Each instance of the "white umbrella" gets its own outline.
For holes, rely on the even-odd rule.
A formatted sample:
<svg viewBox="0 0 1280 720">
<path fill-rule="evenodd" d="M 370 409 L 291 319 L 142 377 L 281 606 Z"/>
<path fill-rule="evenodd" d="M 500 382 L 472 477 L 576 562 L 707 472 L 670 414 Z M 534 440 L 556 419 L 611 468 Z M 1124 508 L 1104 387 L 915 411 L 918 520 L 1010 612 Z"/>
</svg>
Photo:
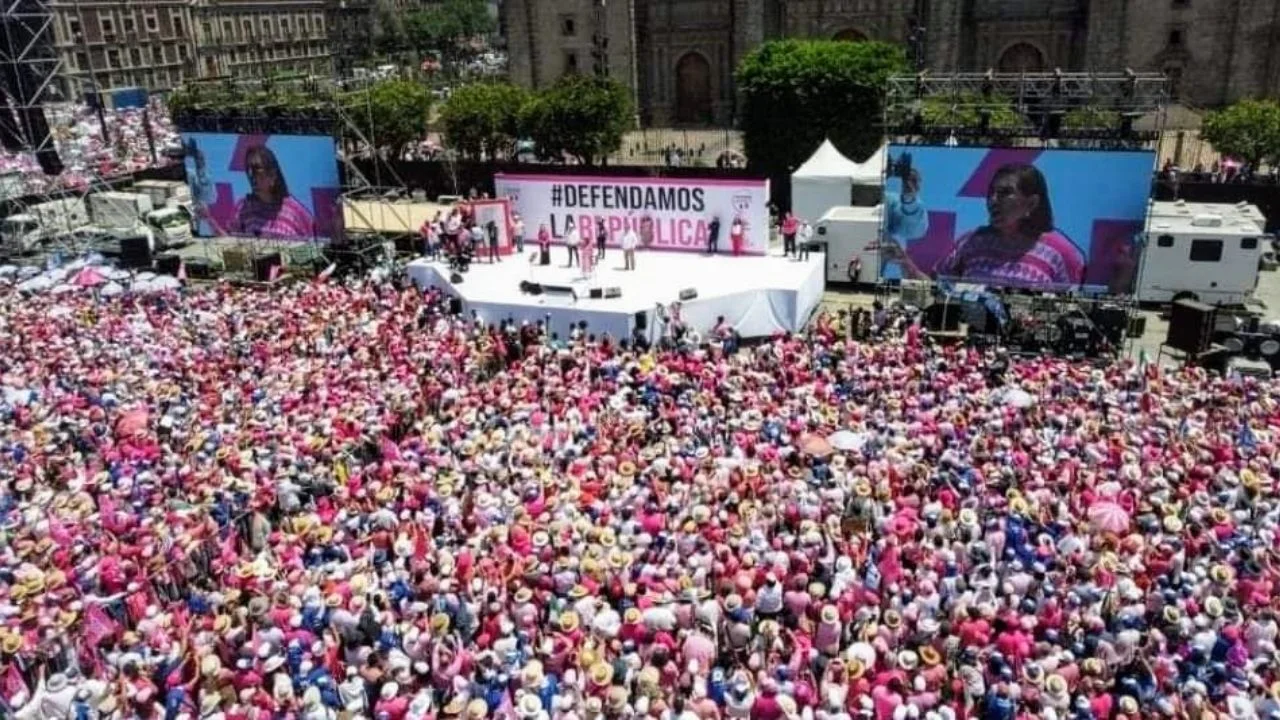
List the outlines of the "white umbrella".
<svg viewBox="0 0 1280 720">
<path fill-rule="evenodd" d="M 59 295 L 68 293 L 77 289 L 77 286 L 69 284 L 63 283 L 57 285 L 50 289 L 50 294 Z"/>
<path fill-rule="evenodd" d="M 38 292 L 46 290 L 55 284 L 56 280 L 46 275 L 38 275 L 22 282 L 17 286 L 20 291 Z"/>
<path fill-rule="evenodd" d="M 1011 388 L 1004 393 L 1003 401 L 1006 405 L 1018 408 L 1028 408 L 1035 404 L 1036 398 L 1026 391 L 1019 388 Z"/>
<path fill-rule="evenodd" d="M 100 293 L 102 296 L 109 297 L 116 296 L 122 294 L 124 290 L 123 286 L 116 282 L 110 282 L 101 288 Z"/>
<path fill-rule="evenodd" d="M 828 436 L 827 441 L 834 448 L 841 451 L 860 451 L 864 446 L 867 439 L 865 434 L 851 431 L 846 429 L 837 431 Z"/>
<path fill-rule="evenodd" d="M 0 277 L 10 277 L 18 275 L 19 270 L 18 266 L 10 264 L 6 265 L 0 266 Z"/>
</svg>

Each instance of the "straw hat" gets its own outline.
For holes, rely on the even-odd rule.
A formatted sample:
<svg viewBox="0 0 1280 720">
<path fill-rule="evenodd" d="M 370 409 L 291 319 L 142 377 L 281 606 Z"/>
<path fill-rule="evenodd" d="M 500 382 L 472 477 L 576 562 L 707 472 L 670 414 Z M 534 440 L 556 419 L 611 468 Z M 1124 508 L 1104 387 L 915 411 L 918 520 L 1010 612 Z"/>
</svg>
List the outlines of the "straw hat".
<svg viewBox="0 0 1280 720">
<path fill-rule="evenodd" d="M 919 654 L 920 658 L 924 665 L 929 667 L 938 665 L 941 661 L 941 656 L 938 650 L 932 646 L 927 645 L 920 647 Z"/>
<path fill-rule="evenodd" d="M 588 676 L 592 684 L 598 687 L 605 687 L 611 684 L 613 679 L 613 667 L 608 663 L 602 661 L 592 664 L 588 672 Z"/>
<path fill-rule="evenodd" d="M 559 626 L 562 632 L 569 633 L 576 631 L 580 625 L 580 618 L 576 612 L 569 610 L 561 613 L 558 620 Z"/>
<path fill-rule="evenodd" d="M 466 706 L 466 715 L 469 720 L 482 720 L 487 717 L 489 710 L 487 703 L 483 699 L 475 698 L 470 701 Z"/>
<path fill-rule="evenodd" d="M 460 715 L 466 710 L 466 701 L 464 696 L 460 695 L 454 695 L 446 704 L 442 710 L 443 714 L 447 716 L 455 716 Z"/>
<path fill-rule="evenodd" d="M 849 680 L 855 680 L 860 679 L 865 673 L 866 667 L 861 659 L 854 657 L 847 661 L 846 669 Z"/>
</svg>

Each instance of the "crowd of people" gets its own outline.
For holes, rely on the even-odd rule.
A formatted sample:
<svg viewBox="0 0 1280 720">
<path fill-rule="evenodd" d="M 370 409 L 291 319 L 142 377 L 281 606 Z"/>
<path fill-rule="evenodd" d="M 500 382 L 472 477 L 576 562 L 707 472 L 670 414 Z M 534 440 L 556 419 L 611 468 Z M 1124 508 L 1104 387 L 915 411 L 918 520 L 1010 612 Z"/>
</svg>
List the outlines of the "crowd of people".
<svg viewBox="0 0 1280 720">
<path fill-rule="evenodd" d="M 1051 357 L 1015 360 L 968 348 L 932 346 L 899 316 L 882 312 L 862 339 L 851 339 L 843 317 L 820 315 L 805 334 L 724 346 L 640 349 L 584 329 L 565 339 L 534 325 L 490 327 L 447 312 L 447 297 L 396 284 L 354 280 L 253 291 L 224 286 L 106 299 L 83 293 L 22 295 L 0 288 L 0 696 L 5 716 L 20 718 L 327 719 L 710 720 L 1280 718 L 1277 461 L 1278 387 L 1124 363 L 1096 367 Z"/>
<path fill-rule="evenodd" d="M 0 151 L 0 174 L 7 195 L 39 194 L 64 189 L 84 189 L 100 179 L 115 177 L 172 161 L 164 155 L 165 149 L 178 146 L 178 136 L 161 101 L 154 99 L 145 114 L 141 108 L 102 111 L 110 141 L 104 139 L 102 124 L 96 112 L 86 104 L 51 105 L 45 109 L 50 128 L 50 146 L 56 149 L 65 168 L 59 175 L 45 175 L 33 151 Z M 147 137 L 146 123 L 149 123 L 151 138 Z"/>
</svg>

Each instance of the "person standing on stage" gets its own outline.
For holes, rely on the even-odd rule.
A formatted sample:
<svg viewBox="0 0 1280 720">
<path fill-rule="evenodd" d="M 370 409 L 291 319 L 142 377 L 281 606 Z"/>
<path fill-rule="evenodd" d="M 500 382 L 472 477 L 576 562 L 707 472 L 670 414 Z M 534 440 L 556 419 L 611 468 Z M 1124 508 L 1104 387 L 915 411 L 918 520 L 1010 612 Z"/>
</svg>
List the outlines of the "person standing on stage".
<svg viewBox="0 0 1280 720">
<path fill-rule="evenodd" d="M 525 226 L 521 217 L 517 213 L 513 217 L 514 222 L 512 228 L 513 239 L 517 254 L 523 254 L 524 246 L 524 238 Z"/>
<path fill-rule="evenodd" d="M 540 225 L 538 233 L 537 240 L 539 248 L 539 265 L 550 265 L 551 261 L 550 253 L 551 239 L 551 234 L 546 224 L 544 223 Z"/>
<path fill-rule="evenodd" d="M 572 267 L 580 263 L 579 254 L 579 249 L 587 233 L 580 227 L 575 227 L 575 229 L 569 232 L 566 238 L 566 245 L 568 249 L 568 266 Z"/>
<path fill-rule="evenodd" d="M 624 255 L 624 269 L 633 271 L 636 269 L 635 260 L 635 253 L 638 242 L 638 236 L 634 228 L 628 226 L 623 235 L 621 240 L 621 244 Z"/>
<path fill-rule="evenodd" d="M 731 225 L 730 236 L 732 251 L 734 256 L 741 256 L 745 242 L 745 222 L 739 217 L 735 217 Z"/>
<path fill-rule="evenodd" d="M 603 259 L 605 255 L 608 235 L 605 223 L 603 218 L 598 218 L 596 224 L 596 233 L 595 242 L 597 259 Z"/>
<path fill-rule="evenodd" d="M 713 218 L 708 225 L 708 253 L 714 256 L 717 252 L 718 246 L 718 238 L 720 230 L 720 220 L 718 216 Z"/>
<path fill-rule="evenodd" d="M 806 221 L 801 221 L 798 233 L 798 245 L 793 245 L 793 249 L 797 249 L 796 259 L 806 261 L 809 259 L 810 245 L 813 233 L 813 227 Z"/>
<path fill-rule="evenodd" d="M 781 231 L 783 235 L 784 243 L 784 256 L 788 256 L 796 251 L 796 234 L 799 228 L 799 220 L 789 211 L 785 216 L 781 225 Z"/>
<path fill-rule="evenodd" d="M 462 245 L 459 236 L 462 226 L 459 210 L 455 207 L 444 221 L 444 236 L 448 244 L 454 246 L 460 251 Z"/>
<path fill-rule="evenodd" d="M 499 249 L 499 229 L 496 220 L 490 219 L 485 226 L 485 231 L 488 241 L 490 263 L 500 262 Z"/>
<path fill-rule="evenodd" d="M 585 279 L 591 277 L 594 269 L 596 258 L 592 251 L 592 241 L 590 225 L 587 225 L 585 231 L 582 233 L 580 249 L 580 262 L 582 269 L 582 274 Z"/>
</svg>

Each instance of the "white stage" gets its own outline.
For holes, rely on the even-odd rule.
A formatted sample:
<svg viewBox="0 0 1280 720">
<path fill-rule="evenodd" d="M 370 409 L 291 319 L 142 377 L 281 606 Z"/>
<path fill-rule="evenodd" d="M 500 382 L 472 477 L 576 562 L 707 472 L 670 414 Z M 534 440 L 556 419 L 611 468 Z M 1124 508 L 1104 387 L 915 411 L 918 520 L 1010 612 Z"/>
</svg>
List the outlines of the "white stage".
<svg viewBox="0 0 1280 720">
<path fill-rule="evenodd" d="M 592 279 L 582 278 L 580 269 L 565 267 L 566 251 L 560 246 L 552 248 L 553 265 L 539 267 L 528 262 L 529 256 L 506 256 L 500 263 L 474 262 L 460 284 L 451 283 L 447 263 L 418 259 L 408 265 L 408 275 L 418 287 L 437 287 L 462 299 L 464 312 L 475 312 L 484 322 L 550 320 L 552 330 L 565 337 L 571 324 L 586 319 L 589 332 L 629 339 L 639 320 L 645 323 L 651 341 L 660 330 L 655 321 L 654 307 L 678 301 L 681 290 L 693 288 L 698 296 L 682 304 L 682 320 L 704 335 L 721 315 L 744 337 L 758 337 L 802 328 L 819 303 L 824 289 L 824 255 L 814 252 L 809 260 L 801 262 L 777 256 L 731 257 L 655 251 L 637 252 L 636 271 L 622 271 L 622 252 L 611 248 Z M 577 301 L 567 292 L 521 293 L 523 281 L 575 290 Z M 622 296 L 610 299 L 590 299 L 591 288 L 619 288 Z"/>
</svg>

